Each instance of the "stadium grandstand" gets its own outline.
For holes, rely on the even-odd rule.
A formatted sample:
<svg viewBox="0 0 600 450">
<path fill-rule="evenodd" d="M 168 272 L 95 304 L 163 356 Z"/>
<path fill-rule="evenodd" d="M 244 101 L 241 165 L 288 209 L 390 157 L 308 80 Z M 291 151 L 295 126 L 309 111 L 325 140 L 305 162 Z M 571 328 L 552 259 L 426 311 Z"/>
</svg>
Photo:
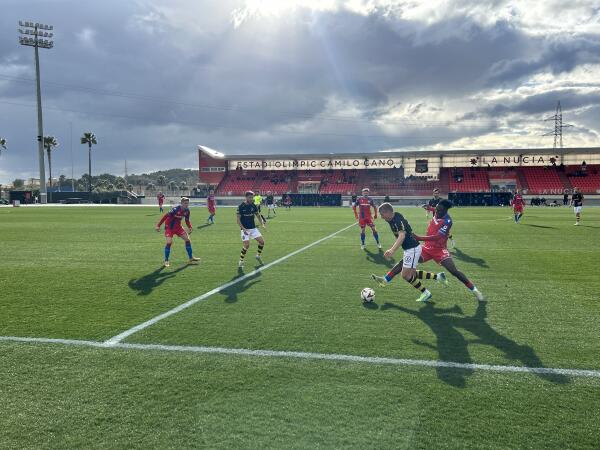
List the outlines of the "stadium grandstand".
<svg viewBox="0 0 600 450">
<path fill-rule="evenodd" d="M 199 166 L 199 186 L 205 189 L 214 188 L 218 197 L 238 197 L 248 190 L 270 191 L 277 195 L 288 193 L 339 194 L 345 197 L 355 194 L 367 185 L 374 196 L 417 198 L 431 195 L 432 188 L 439 187 L 442 193 L 472 193 L 509 192 L 517 188 L 529 195 L 559 196 L 577 187 L 586 195 L 600 194 L 600 147 L 562 149 L 558 151 L 550 149 L 503 149 L 396 151 L 362 154 L 258 155 L 227 155 L 205 146 L 198 146 Z"/>
</svg>

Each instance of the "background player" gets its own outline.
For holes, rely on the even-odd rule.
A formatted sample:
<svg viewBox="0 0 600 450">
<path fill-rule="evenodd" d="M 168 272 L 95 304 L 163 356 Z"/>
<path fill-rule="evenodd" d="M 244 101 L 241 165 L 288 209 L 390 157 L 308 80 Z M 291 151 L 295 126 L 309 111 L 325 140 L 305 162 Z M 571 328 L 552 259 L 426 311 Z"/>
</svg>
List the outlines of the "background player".
<svg viewBox="0 0 600 450">
<path fill-rule="evenodd" d="M 210 189 L 209 192 L 207 199 L 207 206 L 209 214 L 209 216 L 207 220 L 207 224 L 214 224 L 214 217 L 216 213 L 216 202 L 213 189 Z"/>
<path fill-rule="evenodd" d="M 284 197 L 283 204 L 286 209 L 291 210 L 292 205 L 292 201 L 291 196 L 286 194 L 286 196 Z"/>
<path fill-rule="evenodd" d="M 584 196 L 579 192 L 579 188 L 575 187 L 572 194 L 571 205 L 573 206 L 576 218 L 576 223 L 573 225 L 580 225 L 581 213 L 583 205 Z"/>
<path fill-rule="evenodd" d="M 258 210 L 258 212 L 263 223 L 266 223 L 266 218 L 262 215 L 261 210 L 261 206 L 263 202 L 263 199 L 259 191 L 256 191 L 256 192 L 253 197 L 253 201 L 256 206 Z"/>
<path fill-rule="evenodd" d="M 258 244 L 258 248 L 256 256 L 257 261 L 262 264 L 261 256 L 265 243 L 263 238 L 260 232 L 255 225 L 255 216 L 263 228 L 266 226 L 255 202 L 256 195 L 251 191 L 245 192 L 245 201 L 238 206 L 237 213 L 237 222 L 240 228 L 243 245 L 240 256 L 238 267 L 242 268 L 244 265 L 244 260 L 250 244 L 250 240 L 256 240 Z"/>
<path fill-rule="evenodd" d="M 441 199 L 440 195 L 438 194 L 440 193 L 439 188 L 434 188 L 433 191 L 433 195 L 432 199 L 429 200 L 427 204 L 423 205 L 423 207 L 426 211 L 426 217 L 429 218 L 431 213 L 432 218 L 435 212 L 435 208 Z"/>
<path fill-rule="evenodd" d="M 377 219 L 377 209 L 374 204 L 373 200 L 369 196 L 369 189 L 365 187 L 362 191 L 362 196 L 358 198 L 353 206 L 354 213 L 357 220 L 359 220 L 359 225 L 361 229 L 361 249 L 365 250 L 365 227 L 368 225 L 371 229 L 378 248 L 381 249 L 381 245 L 379 241 L 379 236 L 371 215 L 371 206 L 374 211 L 374 218 Z"/>
<path fill-rule="evenodd" d="M 379 208 L 380 216 L 388 222 L 396 240 L 392 247 L 383 254 L 387 258 L 391 258 L 399 247 L 403 247 L 403 258 L 383 277 L 372 274 L 371 276 L 380 286 L 384 287 L 388 285 L 396 275 L 400 273 L 403 279 L 421 292 L 421 296 L 416 301 L 425 302 L 431 298 L 432 294 L 423 286 L 419 280 L 419 273 L 421 278 L 432 279 L 443 283 L 447 283 L 444 272 L 438 274 L 421 271 L 415 271 L 422 251 L 422 247 L 413 235 L 411 226 L 405 218 L 399 213 L 394 211 L 391 203 L 383 203 Z"/>
<path fill-rule="evenodd" d="M 274 197 L 271 191 L 267 192 L 266 200 L 265 200 L 268 210 L 268 214 L 267 218 L 271 218 L 271 212 L 273 212 L 273 215 L 276 216 L 276 207 Z"/>
<path fill-rule="evenodd" d="M 443 199 L 437 204 L 434 216 L 430 222 L 427 231 L 427 236 L 413 235 L 416 240 L 425 242 L 422 249 L 420 262 L 426 262 L 432 259 L 438 264 L 444 267 L 450 273 L 461 281 L 475 296 L 480 301 L 484 301 L 483 295 L 464 274 L 457 269 L 451 255 L 447 249 L 447 241 L 453 222 L 447 211 L 454 205 L 448 200 Z M 429 278 L 424 272 L 420 271 L 416 274 L 418 278 Z M 444 274 L 444 284 L 447 284 L 447 282 Z"/>
<path fill-rule="evenodd" d="M 520 191 L 516 189 L 511 202 L 513 209 L 514 216 L 514 220 L 516 224 L 520 223 L 520 220 L 523 215 L 523 212 L 525 203 Z"/>
<path fill-rule="evenodd" d="M 159 208 L 159 212 L 162 213 L 164 212 L 163 207 L 163 205 L 165 197 L 161 190 L 157 193 L 157 197 Z"/>
<path fill-rule="evenodd" d="M 165 222 L 165 229 L 166 245 L 164 251 L 165 258 L 164 261 L 164 266 L 169 268 L 170 264 L 169 259 L 173 236 L 178 236 L 185 241 L 185 245 L 190 264 L 196 264 L 200 259 L 193 256 L 191 243 L 189 236 L 193 230 L 190 220 L 189 201 L 188 197 L 182 197 L 180 205 L 172 208 L 170 212 L 164 215 L 156 226 L 156 231 L 160 233 L 161 225 Z M 182 228 L 181 221 L 184 219 L 188 228 L 187 232 Z"/>
</svg>

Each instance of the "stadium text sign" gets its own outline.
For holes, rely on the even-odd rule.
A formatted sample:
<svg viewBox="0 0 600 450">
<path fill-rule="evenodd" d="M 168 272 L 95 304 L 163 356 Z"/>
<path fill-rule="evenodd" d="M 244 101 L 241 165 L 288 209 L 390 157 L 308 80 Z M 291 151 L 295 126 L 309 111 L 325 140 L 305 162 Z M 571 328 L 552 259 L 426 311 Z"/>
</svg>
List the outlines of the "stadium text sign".
<svg viewBox="0 0 600 450">
<path fill-rule="evenodd" d="M 315 170 L 328 169 L 357 169 L 380 168 L 399 168 L 402 164 L 401 158 L 358 158 L 356 159 L 317 159 L 285 160 L 238 160 L 230 161 L 230 170 L 284 170 L 311 169 Z"/>
<path fill-rule="evenodd" d="M 479 164 L 500 165 L 498 166 L 513 165 L 549 165 L 558 162 L 560 157 L 557 155 L 511 155 L 513 156 L 505 155 L 493 155 L 489 156 L 476 157 L 474 158 Z"/>
</svg>

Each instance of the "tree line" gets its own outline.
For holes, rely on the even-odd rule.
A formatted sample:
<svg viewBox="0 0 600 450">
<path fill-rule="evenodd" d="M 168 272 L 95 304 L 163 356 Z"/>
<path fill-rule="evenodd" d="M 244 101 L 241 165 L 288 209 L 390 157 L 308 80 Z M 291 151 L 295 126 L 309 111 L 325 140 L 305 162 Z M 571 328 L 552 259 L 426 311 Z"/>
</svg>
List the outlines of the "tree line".
<svg viewBox="0 0 600 450">
<path fill-rule="evenodd" d="M 177 169 L 161 170 L 148 173 L 127 175 L 127 178 L 111 174 L 105 173 L 98 175 L 92 175 L 92 147 L 98 143 L 95 135 L 91 132 L 85 132 L 81 138 L 81 144 L 88 146 L 88 173 L 76 179 L 69 178 L 62 173 L 55 182 L 52 176 L 52 154 L 59 147 L 59 143 L 54 136 L 43 136 L 43 143 L 48 163 L 48 180 L 47 185 L 52 190 L 68 190 L 96 192 L 123 190 L 140 193 L 154 193 L 160 191 L 173 194 L 182 194 L 188 192 L 195 187 L 198 180 L 198 170 L 188 169 Z M 13 181 L 13 189 L 22 189 L 29 188 L 23 179 L 18 178 Z M 0 154 L 7 149 L 7 141 L 0 136 Z"/>
</svg>

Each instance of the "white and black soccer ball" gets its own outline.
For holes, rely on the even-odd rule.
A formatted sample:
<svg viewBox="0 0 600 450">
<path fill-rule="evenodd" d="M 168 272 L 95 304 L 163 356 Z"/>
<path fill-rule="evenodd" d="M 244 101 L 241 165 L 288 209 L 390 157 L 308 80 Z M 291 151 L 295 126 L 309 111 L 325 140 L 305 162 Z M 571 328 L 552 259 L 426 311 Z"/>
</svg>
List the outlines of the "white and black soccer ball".
<svg viewBox="0 0 600 450">
<path fill-rule="evenodd" d="M 366 287 L 362 289 L 361 294 L 361 298 L 363 302 L 368 303 L 372 302 L 374 300 L 375 296 L 375 292 L 372 288 Z"/>
</svg>

